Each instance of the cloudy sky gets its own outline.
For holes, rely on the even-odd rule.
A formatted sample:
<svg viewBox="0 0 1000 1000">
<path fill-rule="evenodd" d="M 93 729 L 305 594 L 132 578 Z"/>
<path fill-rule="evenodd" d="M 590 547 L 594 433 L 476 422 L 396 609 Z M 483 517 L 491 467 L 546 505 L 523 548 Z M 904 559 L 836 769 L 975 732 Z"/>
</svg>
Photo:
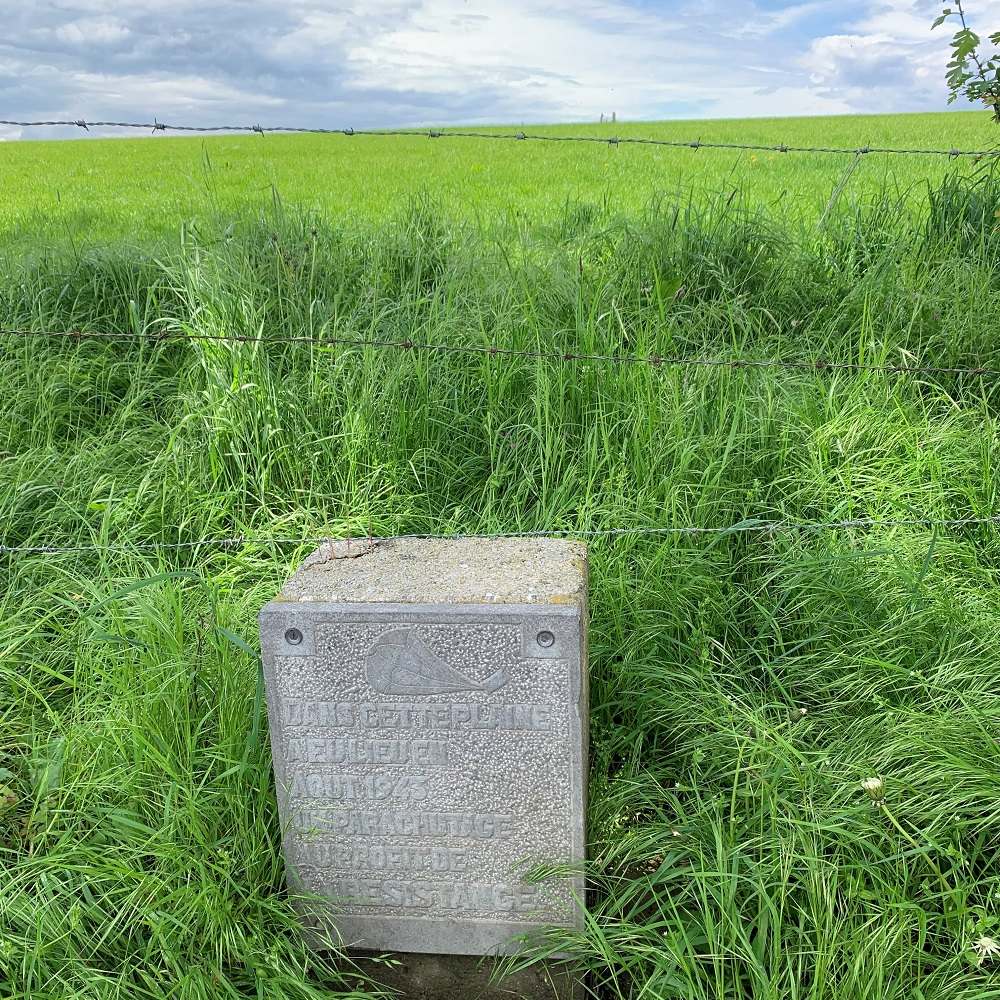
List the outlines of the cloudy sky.
<svg viewBox="0 0 1000 1000">
<path fill-rule="evenodd" d="M 929 28 L 941 5 L 933 0 L 690 0 L 186 0 L 0 0 L 0 119 L 81 118 L 152 118 L 184 124 L 249 123 L 352 127 L 427 124 L 593 121 L 603 111 L 627 120 L 902 111 L 945 108 L 944 70 L 949 32 Z M 986 33 L 1000 29 L 1000 0 L 968 0 L 974 24 Z M 0 138 L 18 138 L 19 129 L 0 127 Z"/>
</svg>

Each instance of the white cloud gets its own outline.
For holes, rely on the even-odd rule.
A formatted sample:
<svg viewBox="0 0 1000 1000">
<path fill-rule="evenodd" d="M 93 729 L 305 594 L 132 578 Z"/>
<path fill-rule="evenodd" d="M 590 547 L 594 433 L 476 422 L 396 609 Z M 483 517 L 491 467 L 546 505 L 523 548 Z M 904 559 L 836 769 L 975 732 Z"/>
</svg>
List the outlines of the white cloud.
<svg viewBox="0 0 1000 1000">
<path fill-rule="evenodd" d="M 6 19 L 0 50 L 0 115 L 11 118 L 80 117 L 185 119 L 192 124 L 213 124 L 222 116 L 239 123 L 345 126 L 594 120 L 603 111 L 624 118 L 773 116 L 944 107 L 948 32 L 930 33 L 936 0 L 798 0 L 778 9 L 756 0 L 503 0 L 159 0 L 0 0 Z M 982 0 L 975 9 L 979 23 L 1000 26 L 1000 0 Z"/>
<path fill-rule="evenodd" d="M 855 109 L 871 111 L 938 109 L 945 103 L 947 96 L 945 78 L 950 36 L 960 26 L 954 21 L 932 33 L 931 24 L 943 5 L 933 0 L 873 0 L 851 24 L 849 33 L 831 34 L 814 39 L 799 64 L 810 75 L 810 81 L 820 93 L 839 96 Z M 976 6 L 973 27 L 980 26 L 984 36 L 1000 26 L 1000 0 L 984 0 Z"/>
<path fill-rule="evenodd" d="M 789 28 L 808 17 L 833 11 L 842 5 L 840 0 L 810 0 L 810 2 L 793 4 L 779 10 L 756 13 L 737 26 L 732 32 L 734 37 L 743 38 L 763 38 Z"/>
<path fill-rule="evenodd" d="M 129 100 L 133 94 L 142 93 L 150 106 L 174 108 L 184 111 L 209 109 L 239 105 L 245 107 L 280 107 L 284 102 L 279 99 L 262 95 L 234 86 L 223 84 L 210 78 L 191 75 L 185 76 L 160 76 L 154 73 L 142 74 L 106 74 L 88 73 L 74 73 L 71 78 L 75 88 L 83 95 L 82 104 L 105 106 Z"/>
<path fill-rule="evenodd" d="M 633 115 L 657 101 L 685 99 L 693 88 L 676 73 L 650 72 L 652 61 L 678 61 L 684 47 L 677 29 L 636 15 L 634 11 L 611 4 L 592 5 L 557 2 L 541 5 L 488 0 L 478 6 L 475 19 L 464 16 L 469 8 L 460 0 L 425 0 L 405 25 L 393 26 L 348 49 L 354 83 L 361 86 L 383 86 L 395 91 L 422 90 L 439 94 L 479 88 L 494 88 L 504 93 L 507 105 L 522 107 L 528 117 L 539 113 L 574 118 L 594 118 L 601 110 Z M 620 29 L 611 33 L 594 26 L 594 18 L 615 23 Z M 701 47 L 697 42 L 686 46 L 693 56 Z"/>
<path fill-rule="evenodd" d="M 60 41 L 73 46 L 88 45 L 103 45 L 122 41 L 128 37 L 131 33 L 128 27 L 116 18 L 93 17 L 76 20 L 58 26 L 54 31 L 55 37 Z"/>
<path fill-rule="evenodd" d="M 958 29 L 959 23 L 954 19 L 939 28 L 932 34 L 930 28 L 933 21 L 947 3 L 936 0 L 871 0 L 866 13 L 858 19 L 856 29 L 865 33 L 884 33 L 902 42 L 938 46 L 946 43 L 948 35 Z M 1000 0 L 976 0 L 975 4 L 964 4 L 972 9 L 967 12 L 972 29 L 979 27 L 984 36 L 1000 28 Z"/>
<path fill-rule="evenodd" d="M 401 92 L 415 90 L 444 94 L 458 89 L 502 88 L 509 107 L 522 109 L 522 118 L 589 119 L 613 110 L 627 118 L 709 114 L 776 114 L 819 113 L 850 110 L 845 103 L 811 92 L 796 67 L 755 66 L 745 45 L 724 44 L 734 33 L 733 22 L 741 20 L 756 33 L 770 34 L 830 5 L 826 2 L 800 4 L 776 16 L 760 14 L 745 2 L 735 14 L 732 5 L 719 6 L 718 17 L 704 6 L 692 14 L 654 14 L 620 3 L 575 3 L 559 0 L 543 3 L 486 0 L 477 6 L 474 20 L 463 0 L 423 0 L 404 24 L 388 26 L 347 50 L 354 80 L 363 87 L 379 85 Z M 798 75 L 804 85 L 796 89 L 792 76 Z M 759 91 L 769 90 L 766 102 Z M 480 120 L 492 117 L 487 109 Z"/>
</svg>

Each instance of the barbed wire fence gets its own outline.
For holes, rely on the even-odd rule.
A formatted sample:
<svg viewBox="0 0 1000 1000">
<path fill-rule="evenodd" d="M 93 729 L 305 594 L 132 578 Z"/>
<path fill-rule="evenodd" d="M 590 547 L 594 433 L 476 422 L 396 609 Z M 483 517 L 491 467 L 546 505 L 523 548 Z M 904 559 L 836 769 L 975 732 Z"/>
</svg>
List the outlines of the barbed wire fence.
<svg viewBox="0 0 1000 1000">
<path fill-rule="evenodd" d="M 409 533 L 393 535 L 392 539 L 483 540 L 552 537 L 589 538 L 720 536 L 745 534 L 812 533 L 855 529 L 864 531 L 899 527 L 956 530 L 972 527 L 1000 525 L 1000 515 L 942 519 L 926 518 L 892 519 L 860 518 L 831 521 L 762 520 L 753 518 L 724 527 L 682 526 L 645 526 L 602 528 L 558 528 L 505 532 L 465 533 Z M 206 537 L 189 541 L 124 544 L 99 542 L 69 545 L 0 545 L 0 554 L 43 555 L 74 554 L 94 552 L 135 553 L 204 548 L 236 549 L 253 545 L 268 546 L 288 546 L 319 545 L 329 541 L 356 542 L 360 546 L 381 541 L 379 537 L 354 534 L 334 539 L 328 536 L 281 537 L 239 535 L 228 537 Z"/>
<path fill-rule="evenodd" d="M 224 125 L 200 126 L 164 123 L 155 118 L 152 122 L 129 122 L 76 119 L 33 121 L 0 120 L 0 126 L 24 128 L 73 127 L 89 132 L 93 128 L 100 128 L 149 131 L 154 134 L 170 132 L 202 134 L 218 133 L 297 134 L 386 137 L 420 137 L 434 139 L 478 139 L 482 140 L 560 143 L 594 143 L 613 146 L 630 145 L 654 146 L 674 148 L 730 150 L 780 153 L 831 154 L 863 156 L 872 154 L 985 158 L 1000 157 L 1000 150 L 975 150 L 955 148 L 905 148 L 867 145 L 859 147 L 810 146 L 727 141 L 679 140 L 642 136 L 620 135 L 605 136 L 568 134 L 547 134 L 532 132 L 473 131 L 457 129 L 425 129 L 331 128 L 300 126 Z"/>
<path fill-rule="evenodd" d="M 157 343 L 206 342 L 265 345 L 306 344 L 319 349 L 352 348 L 516 358 L 567 364 L 591 363 L 623 366 L 752 369 L 783 369 L 792 371 L 874 373 L 898 376 L 955 376 L 982 379 L 1000 378 L 1000 369 L 916 364 L 872 364 L 811 359 L 795 359 L 602 354 L 549 350 L 521 350 L 497 344 L 452 344 L 403 339 L 207 334 L 180 330 L 134 332 L 0 328 L 0 338 L 13 339 L 136 341 Z M 1000 157 L 1000 150 L 883 147 L 879 146 L 843 147 L 668 139 L 636 136 L 560 135 L 522 132 L 415 129 L 367 129 L 248 125 L 195 126 L 168 124 L 155 118 L 151 123 L 75 119 L 36 121 L 0 120 L 0 127 L 74 127 L 88 132 L 93 128 L 145 130 L 155 133 L 270 133 L 445 139 L 474 139 L 521 142 L 578 143 L 768 152 L 781 154 L 886 155 L 944 156 L 950 159 Z M 601 528 L 559 528 L 493 533 L 412 533 L 392 536 L 407 539 L 492 539 L 546 537 L 594 538 L 723 536 L 753 534 L 771 536 L 782 533 L 911 528 L 946 530 L 1000 526 L 1000 514 L 949 518 L 855 518 L 831 521 L 806 521 L 749 518 L 727 526 L 642 525 Z M 240 535 L 177 541 L 10 544 L 0 541 L 0 556 L 52 556 L 70 554 L 107 553 L 133 554 L 207 549 L 233 550 L 251 546 L 296 547 L 332 541 L 329 536 L 277 537 Z"/>
<path fill-rule="evenodd" d="M 599 354 L 569 351 L 517 349 L 497 344 L 460 344 L 401 339 L 213 334 L 179 331 L 149 332 L 17 329 L 0 327 L 0 338 L 40 339 L 80 341 L 93 340 L 145 342 L 160 344 L 192 342 L 225 343 L 272 346 L 297 344 L 322 349 L 338 348 L 473 355 L 502 358 L 519 358 L 569 364 L 596 364 L 651 367 L 699 367 L 739 369 L 782 369 L 794 371 L 872 373 L 905 376 L 965 376 L 984 379 L 1000 379 L 1000 369 L 984 367 L 953 367 L 911 364 L 892 365 L 833 361 L 822 359 L 793 359 L 647 355 L 627 354 Z"/>
</svg>

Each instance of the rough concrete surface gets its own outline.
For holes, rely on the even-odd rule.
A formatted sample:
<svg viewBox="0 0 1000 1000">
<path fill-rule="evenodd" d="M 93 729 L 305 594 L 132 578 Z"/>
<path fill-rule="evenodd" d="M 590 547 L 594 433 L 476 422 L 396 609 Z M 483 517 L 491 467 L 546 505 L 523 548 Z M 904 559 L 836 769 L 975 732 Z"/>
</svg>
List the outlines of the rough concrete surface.
<svg viewBox="0 0 1000 1000">
<path fill-rule="evenodd" d="M 583 601 L 586 582 L 586 546 L 579 542 L 548 538 L 476 539 L 362 539 L 324 543 L 285 584 L 277 599 L 291 601 L 471 604 L 513 604 L 571 603 Z"/>
<path fill-rule="evenodd" d="M 572 541 L 533 539 L 404 540 L 327 544 L 310 558 L 259 616 L 272 747 L 290 888 L 301 897 L 307 926 L 336 935 L 348 948 L 428 954 L 426 961 L 400 954 L 412 974 L 407 981 L 438 984 L 406 996 L 474 996 L 476 962 L 451 960 L 457 955 L 482 956 L 517 951 L 519 936 L 549 925 L 580 926 L 583 874 L 537 882 L 524 876 L 532 864 L 579 864 L 584 859 L 587 734 L 586 625 L 586 548 Z"/>
</svg>

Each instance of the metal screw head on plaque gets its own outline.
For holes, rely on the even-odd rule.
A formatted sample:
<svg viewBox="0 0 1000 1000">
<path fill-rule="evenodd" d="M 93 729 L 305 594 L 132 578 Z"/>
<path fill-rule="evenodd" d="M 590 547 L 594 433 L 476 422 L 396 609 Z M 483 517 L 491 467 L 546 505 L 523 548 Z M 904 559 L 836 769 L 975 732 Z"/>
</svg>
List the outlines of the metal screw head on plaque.
<svg viewBox="0 0 1000 1000">
<path fill-rule="evenodd" d="M 584 545 L 560 539 L 391 539 L 352 544 L 326 543 L 304 563 L 259 615 L 276 785 L 290 887 L 302 901 L 303 920 L 314 941 L 330 940 L 363 949 L 478 955 L 516 951 L 515 939 L 545 925 L 582 926 L 584 886 L 582 874 L 539 883 L 526 877 L 531 868 L 550 863 L 580 867 L 584 859 L 587 734 L 586 618 L 587 558 Z"/>
</svg>

